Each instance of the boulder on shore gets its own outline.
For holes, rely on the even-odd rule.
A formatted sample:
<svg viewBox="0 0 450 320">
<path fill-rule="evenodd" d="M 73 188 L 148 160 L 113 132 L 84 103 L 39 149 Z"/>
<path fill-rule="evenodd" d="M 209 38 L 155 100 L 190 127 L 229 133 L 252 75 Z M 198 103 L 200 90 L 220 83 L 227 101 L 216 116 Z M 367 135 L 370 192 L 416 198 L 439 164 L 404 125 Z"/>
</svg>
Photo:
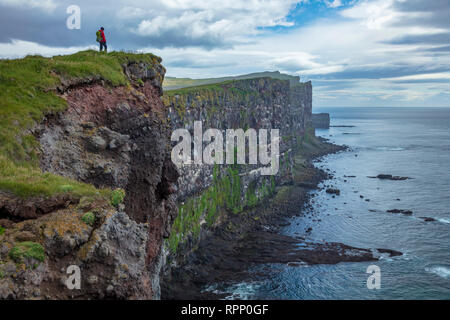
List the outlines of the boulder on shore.
<svg viewBox="0 0 450 320">
<path fill-rule="evenodd" d="M 326 193 L 331 194 L 340 195 L 340 190 L 338 189 L 328 188 L 327 190 L 326 188 Z"/>
</svg>

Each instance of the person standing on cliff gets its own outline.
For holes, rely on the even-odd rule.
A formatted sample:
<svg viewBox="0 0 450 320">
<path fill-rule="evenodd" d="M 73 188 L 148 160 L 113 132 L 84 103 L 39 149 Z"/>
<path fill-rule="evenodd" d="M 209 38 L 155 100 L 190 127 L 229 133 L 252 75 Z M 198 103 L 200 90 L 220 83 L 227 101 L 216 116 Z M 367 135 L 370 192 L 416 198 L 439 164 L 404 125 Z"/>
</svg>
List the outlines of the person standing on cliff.
<svg viewBox="0 0 450 320">
<path fill-rule="evenodd" d="M 97 31 L 96 36 L 97 34 L 97 42 L 101 43 L 100 44 L 100 51 L 101 53 L 103 51 L 103 47 L 105 49 L 105 53 L 107 52 L 107 48 L 106 39 L 104 32 L 104 28 L 102 27 Z"/>
</svg>

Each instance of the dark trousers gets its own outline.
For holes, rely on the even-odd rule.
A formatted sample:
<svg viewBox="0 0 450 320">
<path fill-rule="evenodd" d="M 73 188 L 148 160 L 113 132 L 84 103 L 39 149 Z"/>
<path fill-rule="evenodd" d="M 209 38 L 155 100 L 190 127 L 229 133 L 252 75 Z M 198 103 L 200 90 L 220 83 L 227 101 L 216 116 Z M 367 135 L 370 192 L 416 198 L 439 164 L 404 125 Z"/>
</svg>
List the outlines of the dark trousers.
<svg viewBox="0 0 450 320">
<path fill-rule="evenodd" d="M 104 47 L 106 53 L 107 49 L 107 45 L 106 42 L 100 42 L 100 53 L 103 49 Z"/>
</svg>

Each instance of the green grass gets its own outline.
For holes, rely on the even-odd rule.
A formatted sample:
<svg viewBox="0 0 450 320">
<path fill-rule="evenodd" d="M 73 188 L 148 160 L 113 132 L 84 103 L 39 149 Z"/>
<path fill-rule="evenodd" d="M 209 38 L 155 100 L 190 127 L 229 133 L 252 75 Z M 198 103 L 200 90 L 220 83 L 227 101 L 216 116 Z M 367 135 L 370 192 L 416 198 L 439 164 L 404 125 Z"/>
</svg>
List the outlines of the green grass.
<svg viewBox="0 0 450 320">
<path fill-rule="evenodd" d="M 89 50 L 66 56 L 56 56 L 52 58 L 46 58 L 39 56 L 28 56 L 24 59 L 12 60 L 0 60 L 0 190 L 8 191 L 22 197 L 70 192 L 81 195 L 85 195 L 98 192 L 91 186 L 54 175 L 41 172 L 39 168 L 38 150 L 39 144 L 29 130 L 36 124 L 41 122 L 44 116 L 62 111 L 67 107 L 67 102 L 56 94 L 56 87 L 64 81 L 74 79 L 89 78 L 102 79 L 112 86 L 127 85 L 128 81 L 122 70 L 122 64 L 129 62 L 136 62 L 140 61 L 151 64 L 158 64 L 162 59 L 151 54 L 133 54 L 122 52 L 114 52 L 107 54 L 101 54 L 95 51 Z"/>
<path fill-rule="evenodd" d="M 94 186 L 65 178 L 60 176 L 49 173 L 43 173 L 39 168 L 28 165 L 18 166 L 12 161 L 0 155 L 0 190 L 5 190 L 11 192 L 17 196 L 25 198 L 35 196 L 51 196 L 57 194 L 71 193 L 73 195 L 80 198 L 83 196 L 96 195 L 108 196 L 111 190 L 105 189 L 98 190 Z"/>
<path fill-rule="evenodd" d="M 95 214 L 92 212 L 86 212 L 81 218 L 84 223 L 90 226 L 93 226 L 95 222 L 96 218 Z"/>
<path fill-rule="evenodd" d="M 227 84 L 230 84 L 234 81 L 228 81 L 222 82 L 220 83 L 210 84 L 188 87 L 177 89 L 169 90 L 164 92 L 164 95 L 169 96 L 182 95 L 195 93 L 203 91 L 218 91 L 222 92 L 224 91 L 224 87 L 223 86 Z"/>
<path fill-rule="evenodd" d="M 236 80 L 227 80 L 222 82 L 209 84 L 205 84 L 180 88 L 164 91 L 164 95 L 170 97 L 177 95 L 201 94 L 206 92 L 213 92 L 224 93 L 227 91 L 233 95 L 243 97 L 248 94 L 255 93 L 253 94 L 259 93 L 253 89 L 247 88 L 249 89 L 244 88 L 246 83 L 243 79 L 238 79 Z M 238 87 L 242 85 L 244 87 Z"/>
<path fill-rule="evenodd" d="M 250 83 L 243 80 L 229 80 L 220 83 L 208 84 L 193 87 L 189 87 L 165 91 L 162 98 L 163 102 L 166 106 L 173 106 L 182 121 L 185 117 L 187 108 L 191 108 L 206 107 L 207 113 L 207 118 L 218 112 L 220 103 L 225 100 L 234 102 L 236 104 L 246 105 L 260 95 L 257 90 L 253 89 Z M 243 122 L 246 118 L 241 116 Z"/>
<path fill-rule="evenodd" d="M 166 77 L 164 80 L 163 87 L 168 90 L 169 90 L 188 87 L 197 86 L 211 83 L 211 81 L 207 79 L 198 79 L 182 78 Z"/>
<path fill-rule="evenodd" d="M 0 235 L 4 234 L 5 230 L 5 227 L 4 229 L 1 225 L 0 228 Z"/>
<path fill-rule="evenodd" d="M 293 76 L 285 74 L 276 71 L 274 72 L 262 72 L 243 75 L 225 77 L 217 78 L 193 79 L 189 78 L 185 78 L 165 77 L 163 85 L 164 89 L 169 90 L 190 87 L 196 87 L 211 84 L 221 83 L 226 81 L 233 80 L 240 80 L 253 79 L 267 77 L 275 79 L 284 80 L 289 80 L 292 85 L 296 85 L 300 83 L 300 78 L 297 76 Z"/>
<path fill-rule="evenodd" d="M 274 194 L 275 190 L 275 182 L 272 176 L 269 181 L 264 180 L 260 187 L 253 185 L 249 187 L 242 200 L 242 182 L 239 173 L 239 165 L 231 165 L 220 175 L 218 165 L 215 165 L 213 172 L 213 183 L 198 196 L 187 199 L 185 203 L 179 206 L 179 213 L 174 221 L 168 242 L 168 246 L 171 253 L 176 253 L 180 244 L 185 242 L 190 235 L 193 239 L 197 239 L 200 233 L 201 229 L 200 221 L 204 218 L 208 227 L 211 227 L 216 221 L 220 213 L 226 211 L 236 214 L 243 212 L 245 208 L 252 208 L 259 204 L 261 200 Z"/>
<path fill-rule="evenodd" d="M 111 192 L 110 201 L 111 204 L 116 207 L 120 204 L 123 203 L 125 196 L 126 195 L 124 190 L 122 189 L 116 189 Z"/>
<path fill-rule="evenodd" d="M 43 262 L 45 259 L 45 252 L 43 246 L 38 243 L 27 241 L 16 244 L 9 252 L 9 257 L 17 263 L 22 263 L 24 258 L 33 258 L 39 261 Z"/>
</svg>

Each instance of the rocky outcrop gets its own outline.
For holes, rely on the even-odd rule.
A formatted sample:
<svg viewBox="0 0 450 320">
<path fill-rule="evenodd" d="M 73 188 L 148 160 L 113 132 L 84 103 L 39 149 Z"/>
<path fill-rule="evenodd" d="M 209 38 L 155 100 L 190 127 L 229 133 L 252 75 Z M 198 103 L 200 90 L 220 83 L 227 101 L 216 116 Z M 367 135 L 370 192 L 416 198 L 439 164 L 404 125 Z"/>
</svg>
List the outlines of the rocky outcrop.
<svg viewBox="0 0 450 320">
<path fill-rule="evenodd" d="M 329 129 L 330 127 L 330 117 L 328 113 L 320 113 L 316 114 L 312 114 L 312 126 L 316 129 Z"/>
<path fill-rule="evenodd" d="M 93 185 L 101 192 L 105 188 L 118 190 L 107 201 L 99 199 L 96 195 L 80 197 L 71 194 L 69 184 L 66 194 L 51 197 L 41 196 L 23 199 L 7 192 L 0 192 L 0 219 L 5 218 L 0 237 L 0 298 L 42 298 L 55 299 L 78 298 L 158 299 L 160 294 L 159 281 L 164 255 L 162 250 L 164 239 L 168 237 L 171 225 L 176 215 L 173 183 L 177 181 L 178 173 L 170 158 L 170 128 L 167 124 L 167 112 L 160 98 L 165 70 L 160 63 L 161 59 L 151 56 L 141 61 L 135 58 L 121 64 L 122 71 L 129 85 L 110 85 L 98 76 L 89 79 L 79 78 L 64 81 L 56 88 L 58 93 L 67 103 L 67 108 L 61 112 L 47 115 L 33 130 L 40 144 L 40 166 L 43 171 Z M 79 266 L 81 273 L 81 289 L 70 290 L 66 285 L 67 269 L 70 265 Z"/>
</svg>

